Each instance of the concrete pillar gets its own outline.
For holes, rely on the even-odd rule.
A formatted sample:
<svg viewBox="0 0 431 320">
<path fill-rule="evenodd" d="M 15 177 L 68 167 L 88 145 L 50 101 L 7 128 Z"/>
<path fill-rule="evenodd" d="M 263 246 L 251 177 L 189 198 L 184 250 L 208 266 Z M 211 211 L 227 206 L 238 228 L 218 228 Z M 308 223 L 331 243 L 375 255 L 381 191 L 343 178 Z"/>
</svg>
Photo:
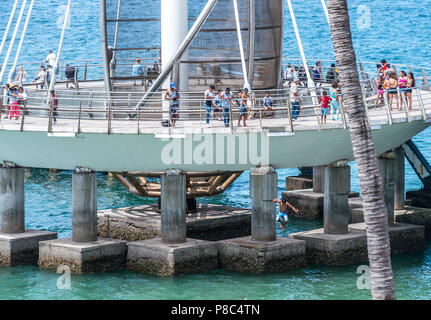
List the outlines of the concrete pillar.
<svg viewBox="0 0 431 320">
<path fill-rule="evenodd" d="M 404 150 L 401 146 L 394 151 L 396 156 L 394 174 L 395 191 L 394 202 L 394 210 L 403 210 L 405 206 L 405 155 Z"/>
<path fill-rule="evenodd" d="M 384 197 L 385 201 L 388 211 L 388 221 L 389 225 L 393 225 L 395 222 L 394 212 L 394 208 L 395 200 L 394 202 L 395 194 L 395 182 L 396 156 L 394 152 L 387 152 L 378 158 L 379 164 L 379 168 L 382 179 L 384 190 Z"/>
<path fill-rule="evenodd" d="M 185 173 L 177 169 L 166 170 L 161 177 L 161 229 L 162 241 L 166 243 L 182 243 L 186 242 L 186 177 Z"/>
<path fill-rule="evenodd" d="M 25 221 L 24 198 L 24 169 L 17 167 L 0 167 L 0 196 L 1 232 L 10 234 L 19 233 L 25 233 Z"/>
<path fill-rule="evenodd" d="M 325 167 L 324 172 L 325 179 L 324 180 L 324 232 L 330 234 L 344 234 L 348 233 L 349 214 L 348 199 L 350 188 L 350 167 L 347 163 L 341 162 L 342 163 L 333 164 Z"/>
<path fill-rule="evenodd" d="M 92 242 L 97 241 L 97 173 L 93 172 L 75 172 L 72 176 L 72 240 L 75 242 Z"/>
<path fill-rule="evenodd" d="M 316 193 L 323 193 L 324 179 L 324 166 L 315 166 L 317 167 L 313 167 L 313 191 Z"/>
<path fill-rule="evenodd" d="M 253 241 L 276 241 L 276 224 L 275 220 L 276 212 L 276 204 L 272 201 L 277 198 L 278 184 L 278 175 L 272 167 L 261 167 L 250 170 L 250 189 L 252 205 L 251 226 L 251 237 Z"/>
</svg>

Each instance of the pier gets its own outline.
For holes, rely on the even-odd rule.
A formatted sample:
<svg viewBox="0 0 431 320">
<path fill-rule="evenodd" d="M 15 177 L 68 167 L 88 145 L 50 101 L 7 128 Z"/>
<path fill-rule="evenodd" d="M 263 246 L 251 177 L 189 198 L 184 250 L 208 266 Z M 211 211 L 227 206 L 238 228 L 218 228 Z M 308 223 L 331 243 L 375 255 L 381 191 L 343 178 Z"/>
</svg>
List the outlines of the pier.
<svg viewBox="0 0 431 320">
<path fill-rule="evenodd" d="M 165 276 L 206 272 L 218 268 L 255 274 L 282 272 L 302 268 L 309 264 L 341 266 L 367 261 L 367 240 L 360 194 L 351 190 L 350 164 L 354 160 L 348 117 L 342 95 L 340 94 L 340 119 L 330 119 L 324 124 L 319 99 L 333 84 L 322 77 L 317 80 L 310 76 L 310 67 L 316 60 L 282 58 L 282 0 L 260 2 L 262 12 L 256 12 L 253 1 L 243 2 L 239 10 L 236 6 L 230 17 L 224 16 L 232 3 L 225 1 L 209 0 L 189 27 L 186 0 L 162 1 L 160 47 L 145 48 L 120 31 L 119 25 L 124 22 L 136 23 L 136 19 L 120 19 L 123 8 L 120 0 L 116 8 L 103 0 L 100 1 L 101 61 L 75 61 L 75 78 L 64 81 L 61 74 L 69 62 L 60 60 L 62 39 L 48 89 L 35 89 L 35 84 L 23 83 L 28 98 L 15 110 L 15 119 L 0 119 L 0 266 L 37 264 L 40 268 L 55 271 L 66 264 L 72 273 L 81 274 L 125 269 L 138 273 Z M 359 62 L 360 84 L 378 158 L 386 205 L 392 254 L 424 250 L 424 240 L 430 234 L 430 211 L 424 208 L 429 204 L 431 166 L 411 139 L 431 126 L 431 91 L 428 81 L 430 69 L 414 66 L 394 65 L 421 74 L 412 88 L 412 109 L 407 107 L 408 100 L 398 88 L 397 93 L 404 100 L 404 107 L 398 110 L 385 99 L 380 107 L 375 108 L 380 97 L 375 78 L 375 62 Z M 24 167 L 72 171 L 72 238 L 57 239 L 57 233 L 25 229 L 24 184 Z M 303 175 L 288 179 L 282 197 L 300 210 L 296 217 L 311 220 L 323 219 L 322 228 L 291 234 L 288 238 L 276 237 L 276 205 L 273 200 L 278 198 L 278 169 L 302 168 Z M 97 211 L 97 172 L 111 173 L 133 195 L 154 198 L 154 204 Z M 242 174 L 250 174 L 251 209 L 199 204 L 199 198 L 223 195 Z M 204 98 L 204 91 L 213 86 L 225 90 L 229 85 L 236 95 L 229 100 L 228 110 L 215 115 Z M 424 190 L 409 192 L 405 200 L 405 156 L 424 184 Z M 289 64 L 306 74 L 295 80 L 299 83 L 298 97 L 291 93 L 293 79 L 281 75 Z M 179 90 L 178 116 L 165 98 L 167 90 Z M 132 54 L 139 58 L 144 52 L 161 49 L 160 66 L 155 55 L 146 57 L 146 64 L 133 63 Z M 218 49 L 210 46 L 222 31 L 232 40 Z M 262 100 L 268 91 L 273 100 L 272 116 Z M 244 100 L 249 108 L 247 115 L 230 100 Z M 336 61 L 321 60 L 327 73 Z M 239 90 L 249 89 L 250 97 L 237 97 Z M 240 119 L 247 116 L 247 126 L 241 126 Z M 135 75 L 136 68 L 146 68 L 140 75 Z M 175 30 L 174 40 L 167 30 Z M 299 115 L 293 109 L 300 103 Z M 56 98 L 48 96 L 55 89 Z M 239 49 L 229 47 L 234 43 Z"/>
</svg>

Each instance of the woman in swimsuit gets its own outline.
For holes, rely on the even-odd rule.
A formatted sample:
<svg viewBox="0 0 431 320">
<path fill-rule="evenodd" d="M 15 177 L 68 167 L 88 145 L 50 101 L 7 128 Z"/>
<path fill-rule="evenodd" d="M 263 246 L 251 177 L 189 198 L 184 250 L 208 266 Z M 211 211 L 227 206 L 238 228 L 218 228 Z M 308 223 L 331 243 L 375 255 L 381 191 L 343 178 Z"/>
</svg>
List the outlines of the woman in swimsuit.
<svg viewBox="0 0 431 320">
<path fill-rule="evenodd" d="M 404 99 L 406 99 L 407 93 L 407 87 L 408 81 L 407 74 L 405 71 L 401 71 L 400 73 L 400 77 L 398 81 L 399 86 L 400 90 L 400 98 L 401 102 L 400 106 L 400 110 L 402 110 L 403 106 Z M 407 106 L 407 101 L 406 104 Z"/>
<path fill-rule="evenodd" d="M 385 81 L 383 75 L 380 75 L 377 81 L 377 85 L 378 93 L 375 106 L 374 109 L 376 109 L 380 101 L 381 108 L 383 106 L 384 102 L 384 89 Z"/>
<path fill-rule="evenodd" d="M 408 75 L 407 84 L 406 94 L 409 104 L 409 111 L 412 111 L 412 96 L 413 88 L 417 87 L 416 86 L 414 74 L 411 71 Z"/>
<path fill-rule="evenodd" d="M 388 98 L 390 109 L 392 112 L 393 110 L 392 106 L 394 95 L 396 100 L 397 105 L 397 109 L 400 110 L 399 108 L 398 89 L 398 82 L 397 75 L 394 73 L 390 75 L 388 73 L 387 78 L 387 80 L 386 85 Z"/>
<path fill-rule="evenodd" d="M 330 90 L 330 98 L 332 99 L 331 104 L 331 116 L 332 120 L 335 120 L 335 116 L 334 113 L 336 114 L 337 118 L 337 120 L 340 120 L 340 104 L 338 92 L 338 82 L 334 81 L 332 84 L 332 88 Z"/>
</svg>

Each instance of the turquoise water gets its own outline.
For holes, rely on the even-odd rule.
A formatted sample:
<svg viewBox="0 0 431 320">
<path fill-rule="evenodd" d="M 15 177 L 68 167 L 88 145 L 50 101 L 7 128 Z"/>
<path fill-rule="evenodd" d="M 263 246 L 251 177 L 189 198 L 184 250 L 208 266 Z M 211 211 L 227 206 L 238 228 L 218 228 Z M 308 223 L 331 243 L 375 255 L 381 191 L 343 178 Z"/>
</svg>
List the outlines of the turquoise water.
<svg viewBox="0 0 431 320">
<path fill-rule="evenodd" d="M 258 276 L 218 270 L 208 273 L 164 279 L 121 271 L 112 273 L 77 276 L 71 276 L 71 290 L 59 290 L 56 285 L 58 275 L 48 271 L 42 271 L 35 267 L 0 268 L 0 299 L 370 299 L 370 290 L 358 290 L 356 284 L 358 276 L 357 265 L 339 268 L 309 266 L 302 270 L 262 276 Z M 424 66 L 431 66 L 431 1 L 405 1 L 399 4 L 386 0 L 378 1 L 351 1 L 354 40 L 358 56 L 362 60 L 374 61 L 385 58 L 392 62 Z M 71 172 L 50 173 L 46 170 L 26 170 L 26 227 L 59 232 L 60 237 L 71 236 Z M 98 1 L 90 0 L 73 1 L 71 29 L 66 35 L 63 54 L 64 59 L 100 59 Z M 426 252 L 394 256 L 393 263 L 398 297 L 402 299 L 431 299 L 431 247 L 428 243 Z M 21 60 L 25 61 L 44 60 L 47 50 L 56 48 L 60 32 L 57 26 L 57 8 L 67 1 L 37 0 Z M 312 58 L 330 59 L 332 47 L 328 28 L 318 0 L 303 1 L 293 0 L 307 57 Z M 98 209 L 136 205 L 152 201 L 129 194 L 115 179 L 99 173 Z M 248 173 L 244 173 L 225 194 L 201 201 L 249 208 Z M 289 233 L 321 227 L 323 222 L 307 222 L 291 219 L 288 230 L 277 229 L 278 236 L 287 237 Z M 290 19 L 286 19 L 284 56 L 295 57 L 299 56 L 291 26 Z M 372 21 L 369 29 L 357 29 L 358 5 L 370 5 Z M 427 130 L 414 139 L 427 158 L 431 160 L 431 131 Z M 408 164 L 406 168 L 407 190 L 420 189 L 421 183 Z M 284 190 L 285 176 L 296 174 L 297 169 L 279 170 L 279 191 Z M 352 190 L 359 191 L 356 170 L 353 165 L 352 178 Z M 0 12 L 7 12 L 12 0 L 0 2 Z M 190 1 L 193 12 L 198 11 L 204 1 Z M 0 19 L 0 35 L 5 26 L 7 18 L 3 15 Z M 401 22 L 405 25 L 401 33 L 399 27 Z"/>
</svg>

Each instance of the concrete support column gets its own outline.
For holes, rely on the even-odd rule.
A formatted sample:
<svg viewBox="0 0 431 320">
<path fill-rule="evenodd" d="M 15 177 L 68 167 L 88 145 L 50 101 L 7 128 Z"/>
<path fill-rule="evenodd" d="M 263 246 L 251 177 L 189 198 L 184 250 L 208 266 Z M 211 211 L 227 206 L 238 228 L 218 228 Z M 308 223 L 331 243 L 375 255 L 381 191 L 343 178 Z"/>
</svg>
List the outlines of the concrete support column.
<svg viewBox="0 0 431 320">
<path fill-rule="evenodd" d="M 317 167 L 313 167 L 313 192 L 318 193 L 323 193 L 324 179 L 324 166 L 315 166 Z"/>
<path fill-rule="evenodd" d="M 348 233 L 349 214 L 348 199 L 350 188 L 350 166 L 344 162 L 334 164 L 325 167 L 324 172 L 325 179 L 324 180 L 324 232 L 330 234 L 344 234 Z"/>
<path fill-rule="evenodd" d="M 0 167 L 0 203 L 1 225 L 1 233 L 6 233 L 10 234 L 23 233 L 25 232 L 25 221 L 24 198 L 24 169 L 17 167 Z"/>
<path fill-rule="evenodd" d="M 277 198 L 278 184 L 278 175 L 272 167 L 261 167 L 250 170 L 250 188 L 252 205 L 251 228 L 251 237 L 253 241 L 276 241 L 276 224 L 275 220 L 276 212 L 276 205 L 273 201 L 273 199 Z"/>
<path fill-rule="evenodd" d="M 97 241 L 97 173 L 93 172 L 75 172 L 72 176 L 72 200 L 73 204 L 72 211 L 72 240 L 75 242 L 92 242 Z"/>
<path fill-rule="evenodd" d="M 185 173 L 177 169 L 166 170 L 161 177 L 161 229 L 162 241 L 165 243 L 182 243 L 186 242 L 186 177 Z"/>
<path fill-rule="evenodd" d="M 394 210 L 403 210 L 405 206 L 405 155 L 404 150 L 401 146 L 394 151 L 396 156 L 394 174 L 395 191 Z"/>
<path fill-rule="evenodd" d="M 395 182 L 396 156 L 394 152 L 388 152 L 379 157 L 379 168 L 382 179 L 384 190 L 384 197 L 385 201 L 388 211 L 388 222 L 390 226 L 395 223 L 394 210 L 395 186 Z"/>
</svg>

